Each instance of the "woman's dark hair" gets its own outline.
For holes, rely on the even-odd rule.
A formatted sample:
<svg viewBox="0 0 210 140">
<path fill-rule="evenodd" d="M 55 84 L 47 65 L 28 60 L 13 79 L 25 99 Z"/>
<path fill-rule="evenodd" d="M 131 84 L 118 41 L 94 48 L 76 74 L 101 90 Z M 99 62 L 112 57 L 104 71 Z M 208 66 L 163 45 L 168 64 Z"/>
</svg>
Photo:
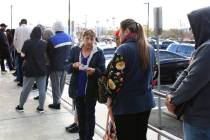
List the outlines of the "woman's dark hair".
<svg viewBox="0 0 210 140">
<path fill-rule="evenodd" d="M 141 24 L 137 23 L 135 20 L 131 19 L 125 19 L 127 20 L 123 20 L 120 24 L 121 30 L 124 31 L 127 29 L 132 33 L 136 33 L 137 45 L 139 51 L 140 57 L 140 62 L 142 63 L 144 71 L 145 70 L 147 69 L 150 62 L 150 58 L 148 46 L 145 38 L 144 30 Z"/>
</svg>

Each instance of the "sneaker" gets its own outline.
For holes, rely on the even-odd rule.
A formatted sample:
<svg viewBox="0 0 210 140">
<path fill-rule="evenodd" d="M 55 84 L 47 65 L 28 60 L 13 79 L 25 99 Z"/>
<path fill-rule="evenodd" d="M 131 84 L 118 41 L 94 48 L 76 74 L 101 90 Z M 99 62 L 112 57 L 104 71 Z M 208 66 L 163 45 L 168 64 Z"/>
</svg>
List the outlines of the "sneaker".
<svg viewBox="0 0 210 140">
<path fill-rule="evenodd" d="M 22 87 L 24 85 L 22 83 L 18 83 L 17 86 Z"/>
<path fill-rule="evenodd" d="M 5 71 L 1 71 L 2 74 L 6 74 L 7 73 L 6 69 Z"/>
<path fill-rule="evenodd" d="M 52 109 L 60 109 L 60 103 L 56 104 L 49 104 L 48 107 Z"/>
<path fill-rule="evenodd" d="M 19 112 L 24 112 L 24 110 L 22 106 L 21 108 L 18 104 L 15 109 Z"/>
<path fill-rule="evenodd" d="M 79 126 L 77 125 L 75 126 L 70 128 L 66 130 L 68 133 L 78 133 L 79 131 Z"/>
<path fill-rule="evenodd" d="M 39 96 L 37 96 L 33 98 L 35 99 L 33 100 L 39 100 Z"/>
<path fill-rule="evenodd" d="M 44 113 L 44 109 L 40 109 L 39 106 L 36 108 L 37 112 L 42 113 Z"/>
<path fill-rule="evenodd" d="M 70 128 L 72 128 L 78 125 L 75 123 L 72 124 L 64 128 L 66 129 L 66 130 Z"/>
<path fill-rule="evenodd" d="M 33 91 L 38 90 L 37 85 L 35 83 L 32 88 Z"/>
<path fill-rule="evenodd" d="M 17 76 L 16 72 L 15 72 L 11 75 L 16 76 Z"/>
</svg>

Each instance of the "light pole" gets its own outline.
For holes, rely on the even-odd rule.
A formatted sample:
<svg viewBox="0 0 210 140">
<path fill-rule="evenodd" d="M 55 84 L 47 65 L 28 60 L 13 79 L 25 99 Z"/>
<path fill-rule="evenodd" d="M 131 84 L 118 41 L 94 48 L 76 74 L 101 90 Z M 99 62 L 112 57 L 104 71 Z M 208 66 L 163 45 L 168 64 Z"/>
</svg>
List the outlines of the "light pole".
<svg viewBox="0 0 210 140">
<path fill-rule="evenodd" d="M 147 18 L 147 37 L 149 37 L 149 2 L 147 2 L 143 4 L 147 4 L 147 15 L 148 13 Z"/>
<path fill-rule="evenodd" d="M 71 24 L 70 19 L 70 7 L 71 5 L 70 0 L 69 0 L 68 9 L 68 32 L 70 35 L 70 22 Z"/>
<path fill-rule="evenodd" d="M 85 15 L 85 24 L 84 22 L 85 26 L 85 30 L 87 27 L 87 15 Z"/>
<path fill-rule="evenodd" d="M 12 29 L 13 17 L 13 11 L 12 13 L 13 8 L 12 10 L 13 6 L 12 4 L 10 8 L 12 9 L 10 9 L 11 11 L 11 29 Z"/>
<path fill-rule="evenodd" d="M 115 30 L 115 17 L 112 17 L 113 23 L 113 30 Z"/>
</svg>

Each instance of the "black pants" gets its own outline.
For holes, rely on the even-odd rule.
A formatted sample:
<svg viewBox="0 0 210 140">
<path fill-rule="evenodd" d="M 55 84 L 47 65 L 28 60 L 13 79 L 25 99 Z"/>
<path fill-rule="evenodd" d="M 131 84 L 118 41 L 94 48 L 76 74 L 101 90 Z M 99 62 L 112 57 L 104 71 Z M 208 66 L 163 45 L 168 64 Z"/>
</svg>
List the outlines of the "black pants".
<svg viewBox="0 0 210 140">
<path fill-rule="evenodd" d="M 10 50 L 2 50 L 4 51 L 2 55 L 1 56 L 0 62 L 1 64 L 1 71 L 5 71 L 5 67 L 4 60 L 6 60 L 10 70 L 14 69 L 13 68 L 11 57 L 9 51 Z"/>
<path fill-rule="evenodd" d="M 86 99 L 83 97 L 77 97 L 76 100 L 76 105 L 78 118 L 79 128 L 79 132 L 80 140 L 93 140 L 95 125 L 95 111 L 96 99 Z"/>
<path fill-rule="evenodd" d="M 115 115 L 114 118 L 116 126 L 118 140 L 146 140 L 147 138 L 146 139 L 147 128 L 149 116 L 151 111 L 145 111 L 147 112 L 138 113 L 138 114 L 120 115 Z"/>
</svg>

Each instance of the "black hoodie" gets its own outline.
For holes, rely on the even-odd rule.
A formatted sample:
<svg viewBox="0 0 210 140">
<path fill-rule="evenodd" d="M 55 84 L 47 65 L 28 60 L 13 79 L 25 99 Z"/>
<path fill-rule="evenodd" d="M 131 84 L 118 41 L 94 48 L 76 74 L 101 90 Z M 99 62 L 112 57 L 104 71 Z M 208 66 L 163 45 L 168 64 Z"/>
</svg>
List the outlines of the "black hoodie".
<svg viewBox="0 0 210 140">
<path fill-rule="evenodd" d="M 45 41 L 41 40 L 41 31 L 40 27 L 35 27 L 32 31 L 30 37 L 30 39 L 25 41 L 22 49 L 21 52 L 22 53 L 25 55 L 25 62 L 23 68 L 24 76 L 29 77 L 38 77 L 45 76 L 47 73 L 47 69 L 46 65 L 47 61 L 46 54 L 47 43 Z"/>
<path fill-rule="evenodd" d="M 188 18 L 192 29 L 192 33 L 193 32 L 196 44 L 195 43 L 195 48 L 197 48 L 206 41 L 210 39 L 210 7 L 205 7 L 207 8 L 204 8 L 197 10 L 194 11 L 189 14 L 188 13 Z"/>
<path fill-rule="evenodd" d="M 172 103 L 177 106 L 185 103 L 185 105 L 183 117 L 184 121 L 192 125 L 197 127 L 201 127 L 210 128 L 210 100 L 209 102 L 210 96 L 210 7 L 209 7 L 191 12 L 188 16 L 194 35 L 196 44 L 196 49 L 192 56 L 190 64 L 186 70 L 187 74 L 181 74 L 177 80 L 173 86 L 177 88 L 172 94 L 173 95 L 172 99 Z M 177 84 L 176 83 L 180 83 L 178 86 L 174 86 Z M 179 79 L 183 79 L 180 82 Z"/>
</svg>

